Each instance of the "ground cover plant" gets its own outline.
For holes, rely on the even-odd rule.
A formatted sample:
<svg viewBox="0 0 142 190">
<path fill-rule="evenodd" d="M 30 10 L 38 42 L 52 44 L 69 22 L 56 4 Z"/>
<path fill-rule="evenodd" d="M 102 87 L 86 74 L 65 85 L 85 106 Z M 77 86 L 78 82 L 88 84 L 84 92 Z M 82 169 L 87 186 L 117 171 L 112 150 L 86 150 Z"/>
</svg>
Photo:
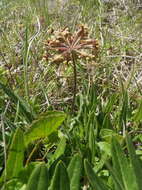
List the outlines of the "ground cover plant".
<svg viewBox="0 0 142 190">
<path fill-rule="evenodd" d="M 0 5 L 0 189 L 5 190 L 70 190 L 141 190 L 142 184 L 141 180 L 142 154 L 141 146 L 142 140 L 142 89 L 142 65 L 142 5 L 140 0 L 133 1 L 129 0 L 122 1 L 88 0 L 49 1 L 43 0 L 1 0 Z"/>
</svg>

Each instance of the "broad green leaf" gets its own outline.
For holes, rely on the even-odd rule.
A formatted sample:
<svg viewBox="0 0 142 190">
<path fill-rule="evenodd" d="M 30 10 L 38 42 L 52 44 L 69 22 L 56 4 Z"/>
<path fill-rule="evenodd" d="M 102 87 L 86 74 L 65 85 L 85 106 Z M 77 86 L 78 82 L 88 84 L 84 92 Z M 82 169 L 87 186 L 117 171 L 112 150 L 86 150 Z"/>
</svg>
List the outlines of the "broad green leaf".
<svg viewBox="0 0 142 190">
<path fill-rule="evenodd" d="M 86 174 L 89 181 L 92 187 L 96 190 L 108 190 L 108 188 L 103 182 L 100 177 L 97 176 L 97 175 L 92 168 L 88 161 L 85 159 L 84 164 Z"/>
<path fill-rule="evenodd" d="M 59 156 L 61 157 L 57 157 L 59 158 L 55 160 L 56 161 L 50 162 L 50 159 L 49 162 L 48 161 L 47 166 L 49 169 L 49 175 L 50 179 L 51 179 L 53 175 L 58 162 L 62 160 L 63 159 L 63 155 Z"/>
<path fill-rule="evenodd" d="M 80 188 L 80 182 L 82 167 L 82 159 L 80 155 L 79 154 L 75 154 L 77 155 L 73 156 L 71 160 L 67 169 L 70 181 L 70 190 L 79 190 Z"/>
<path fill-rule="evenodd" d="M 61 137 L 63 138 L 59 141 L 61 142 L 59 143 L 55 152 L 53 155 L 54 156 L 50 158 L 53 160 L 55 160 L 58 159 L 62 154 L 63 156 L 66 146 L 66 138 L 65 137 Z"/>
<path fill-rule="evenodd" d="M 117 151 L 115 147 L 115 145 L 112 141 L 112 151 L 111 149 L 112 155 L 113 169 L 112 168 L 109 163 L 108 165 L 107 163 L 107 166 L 109 169 L 113 178 L 115 186 L 116 186 L 116 190 L 117 189 L 123 190 L 124 189 L 124 185 L 120 166 L 118 159 L 119 159 L 116 151 Z"/>
<path fill-rule="evenodd" d="M 137 190 L 135 182 L 132 183 L 133 179 L 134 181 L 134 176 L 132 172 L 132 170 L 128 161 L 126 158 L 126 157 L 120 145 L 114 137 L 112 140 L 112 158 L 114 171 L 116 174 L 118 179 L 119 179 L 121 187 L 122 186 L 124 186 L 124 189 L 127 190 L 134 189 L 132 190 Z"/>
<path fill-rule="evenodd" d="M 27 185 L 26 190 L 44 190 L 48 189 L 49 181 L 49 180 L 48 170 L 45 163 L 42 163 L 38 165 L 33 171 L 30 177 Z"/>
<path fill-rule="evenodd" d="M 11 145 L 8 154 L 9 152 L 8 157 L 8 159 L 6 163 L 6 167 L 3 173 L 3 177 L 1 178 L 5 181 L 6 179 L 6 181 L 11 179 L 15 177 L 16 178 L 23 167 L 24 151 L 24 144 L 23 131 L 19 128 L 18 127 L 13 137 Z"/>
<path fill-rule="evenodd" d="M 133 169 L 134 175 L 135 173 L 135 178 L 133 179 L 136 184 L 137 188 L 134 188 L 140 190 L 142 187 L 142 166 L 139 159 L 138 158 L 138 157 L 135 152 L 135 150 L 133 146 L 132 142 L 129 135 L 127 135 L 126 138 L 127 145 L 129 153 L 129 154 L 131 165 Z"/>
<path fill-rule="evenodd" d="M 44 138 L 49 136 L 49 135 L 57 130 L 57 129 L 61 124 L 64 120 L 66 116 L 63 112 L 53 112 L 55 111 L 47 113 L 47 115 L 41 115 L 39 119 L 34 121 L 29 127 L 28 131 L 24 134 L 24 139 L 26 147 L 29 143 L 30 143 L 40 138 Z"/>
<path fill-rule="evenodd" d="M 113 182 L 115 186 L 115 190 L 124 190 L 123 184 L 118 176 L 118 175 L 112 167 L 110 163 L 108 163 L 110 162 L 106 163 L 106 165 L 109 170 L 112 177 Z"/>
<path fill-rule="evenodd" d="M 53 177 L 51 181 L 51 186 L 50 184 L 49 190 L 70 190 L 70 187 L 68 174 L 66 169 L 62 161 L 59 161 L 55 169 L 55 171 Z"/>
<path fill-rule="evenodd" d="M 29 105 L 19 96 L 15 93 L 9 88 L 5 86 L 5 85 L 0 82 L 0 89 L 1 89 L 10 97 L 13 102 L 17 105 L 18 101 L 19 102 L 19 106 L 20 112 L 24 115 L 28 122 L 32 122 L 35 117 L 35 114 Z"/>
</svg>

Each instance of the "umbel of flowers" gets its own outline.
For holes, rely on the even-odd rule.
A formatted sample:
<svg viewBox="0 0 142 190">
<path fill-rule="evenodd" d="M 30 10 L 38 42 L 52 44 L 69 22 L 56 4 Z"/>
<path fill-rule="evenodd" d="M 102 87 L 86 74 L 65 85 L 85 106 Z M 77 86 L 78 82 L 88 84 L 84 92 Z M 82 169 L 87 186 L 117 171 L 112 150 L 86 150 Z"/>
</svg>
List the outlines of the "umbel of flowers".
<svg viewBox="0 0 142 190">
<path fill-rule="evenodd" d="M 77 80 L 76 63 L 78 59 L 85 59 L 90 60 L 90 61 L 95 59 L 98 52 L 98 48 L 99 48 L 97 40 L 89 38 L 89 35 L 88 28 L 83 25 L 81 25 L 77 28 L 79 29 L 73 33 L 71 33 L 67 27 L 61 30 L 54 31 L 49 39 L 45 41 L 45 46 L 46 52 L 45 50 L 44 58 L 51 63 L 62 63 L 66 61 L 67 62 L 71 62 L 73 67 L 74 73 L 74 92 L 72 107 L 74 110 L 74 106 L 76 95 Z"/>
</svg>

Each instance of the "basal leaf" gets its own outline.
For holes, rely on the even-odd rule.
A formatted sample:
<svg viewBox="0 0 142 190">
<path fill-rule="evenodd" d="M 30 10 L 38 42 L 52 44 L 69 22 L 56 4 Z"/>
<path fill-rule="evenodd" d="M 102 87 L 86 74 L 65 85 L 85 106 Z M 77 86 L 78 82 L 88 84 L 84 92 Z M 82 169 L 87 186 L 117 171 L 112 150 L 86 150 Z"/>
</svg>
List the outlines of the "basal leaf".
<svg viewBox="0 0 142 190">
<path fill-rule="evenodd" d="M 133 183 L 131 182 L 135 179 L 132 177 L 134 177 L 129 163 L 120 145 L 115 138 L 113 138 L 112 143 L 112 154 L 113 166 L 114 172 L 115 172 L 120 183 L 121 187 L 123 186 L 125 190 L 131 190 L 129 189 L 137 190 L 137 189 L 134 182 Z"/>
<path fill-rule="evenodd" d="M 70 181 L 70 190 L 79 190 L 80 188 L 80 180 L 82 168 L 82 159 L 80 155 L 79 154 L 75 154 L 77 155 L 73 156 L 69 164 L 68 169 L 67 169 Z"/>
<path fill-rule="evenodd" d="M 23 167 L 24 151 L 24 142 L 23 131 L 19 128 L 18 128 L 15 133 L 13 137 L 12 141 L 8 154 L 8 159 L 6 163 L 6 167 L 3 173 L 2 177 L 2 181 L 7 181 L 13 178 L 16 178 Z"/>
<path fill-rule="evenodd" d="M 56 112 L 52 111 L 54 112 L 50 112 L 45 115 L 40 116 L 40 118 L 39 119 L 34 121 L 31 125 L 28 130 L 24 135 L 25 144 L 26 146 L 30 143 L 40 138 L 44 138 L 49 136 L 49 135 L 57 130 L 57 129 L 61 124 L 64 120 L 66 116 L 63 112 Z"/>
<path fill-rule="evenodd" d="M 70 190 L 70 187 L 68 174 L 66 169 L 62 161 L 59 161 L 55 169 L 55 171 L 53 177 L 51 181 L 51 186 L 50 184 L 49 190 Z"/>
<path fill-rule="evenodd" d="M 64 137 L 63 136 L 59 143 L 55 152 L 53 155 L 54 156 L 50 158 L 53 160 L 54 160 L 58 159 L 63 153 L 64 155 L 64 153 L 66 146 L 66 138 Z"/>
<path fill-rule="evenodd" d="M 38 165 L 33 171 L 30 177 L 27 185 L 26 190 L 44 190 L 48 189 L 49 181 L 49 177 L 48 170 L 45 163 L 42 163 Z"/>
<path fill-rule="evenodd" d="M 135 178 L 132 180 L 137 184 L 134 186 L 138 187 L 134 189 L 140 190 L 142 187 L 142 166 L 139 159 L 138 160 L 138 156 L 136 155 L 134 147 L 130 138 L 131 137 L 127 135 L 126 140 L 129 153 L 129 154 L 131 165 L 133 169 L 134 175 L 135 173 Z"/>
</svg>

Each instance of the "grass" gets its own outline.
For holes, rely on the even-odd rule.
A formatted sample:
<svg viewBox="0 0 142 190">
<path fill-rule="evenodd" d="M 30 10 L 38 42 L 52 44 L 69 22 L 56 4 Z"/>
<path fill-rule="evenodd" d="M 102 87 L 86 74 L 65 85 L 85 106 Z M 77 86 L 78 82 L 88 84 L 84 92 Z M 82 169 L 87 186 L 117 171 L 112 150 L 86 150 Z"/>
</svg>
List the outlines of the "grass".
<svg viewBox="0 0 142 190">
<path fill-rule="evenodd" d="M 57 164 L 56 173 L 52 182 L 52 188 L 59 169 L 64 170 L 64 174 L 67 179 L 66 173 L 71 171 L 66 169 L 73 158 L 79 164 L 80 157 L 85 160 L 85 166 L 86 174 L 83 168 L 80 188 L 85 189 L 100 188 L 95 186 L 90 176 L 87 180 L 86 175 L 99 176 L 104 183 L 112 189 L 116 188 L 113 182 L 110 172 L 105 163 L 113 158 L 117 162 L 119 162 L 111 152 L 111 144 L 113 144 L 113 148 L 120 147 L 112 138 L 113 135 L 121 146 L 126 155 L 128 151 L 132 153 L 131 147 L 128 142 L 127 133 L 131 135 L 136 153 L 140 159 L 142 154 L 141 149 L 142 138 L 141 134 L 142 110 L 142 68 L 141 64 L 142 60 L 142 10 L 140 1 L 114 1 L 104 2 L 100 0 L 71 0 L 64 4 L 58 1 L 54 8 L 51 8 L 50 1 L 42 0 L 1 0 L 0 5 L 0 112 L 1 116 L 0 123 L 0 174 L 7 166 L 7 158 L 10 153 L 9 149 L 11 142 L 16 141 L 15 133 L 26 134 L 29 125 L 34 127 L 33 120 L 43 118 L 42 114 L 50 111 L 49 115 L 53 110 L 64 111 L 68 116 L 61 126 L 59 130 L 40 141 L 33 142 L 25 152 L 25 163 L 27 159 L 29 164 L 34 165 L 38 161 L 44 160 L 47 164 L 49 162 L 48 168 L 53 175 L 53 169 Z M 51 38 L 54 31 L 68 27 L 73 34 L 81 23 L 88 26 L 91 39 L 98 39 L 99 43 L 99 52 L 94 62 L 77 59 L 76 64 L 77 79 L 76 93 L 74 90 L 74 78 L 72 65 L 61 64 L 55 64 L 43 59 L 45 52 L 45 41 Z M 74 112 L 71 114 L 72 101 L 75 92 L 75 100 Z M 26 178 L 19 182 L 23 184 L 29 183 Z M 124 181 L 119 185 L 124 188 Z M 92 172 L 90 165 L 95 168 Z M 64 164 L 60 161 L 57 165 L 58 160 L 62 160 Z M 105 184 L 101 187 L 106 188 Z M 116 177 L 118 175 L 115 169 Z M 17 129 L 23 130 L 18 132 Z M 61 151 L 59 147 L 63 147 Z"/>
</svg>

